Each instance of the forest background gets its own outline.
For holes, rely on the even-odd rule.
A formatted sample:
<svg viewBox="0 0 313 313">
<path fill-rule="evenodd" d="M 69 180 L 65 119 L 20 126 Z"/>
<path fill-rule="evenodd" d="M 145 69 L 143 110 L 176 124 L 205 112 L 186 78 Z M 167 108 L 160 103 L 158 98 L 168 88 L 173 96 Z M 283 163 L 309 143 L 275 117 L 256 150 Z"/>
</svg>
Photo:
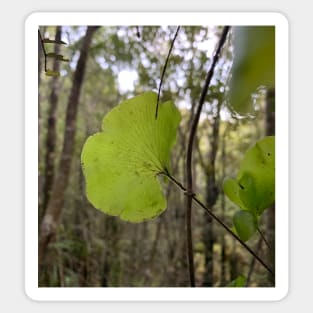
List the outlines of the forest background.
<svg viewBox="0 0 313 313">
<path fill-rule="evenodd" d="M 189 286 L 188 267 L 186 254 L 184 196 L 173 184 L 168 184 L 165 193 L 168 200 L 168 209 L 156 219 L 138 224 L 127 223 L 96 210 L 86 199 L 80 155 L 86 138 L 99 130 L 104 115 L 123 100 L 146 91 L 157 91 L 164 65 L 176 27 L 104 27 L 89 29 L 83 27 L 41 27 L 40 32 L 44 38 L 53 38 L 64 41 L 67 45 L 43 44 L 52 53 L 63 55 L 70 62 L 62 62 L 57 58 L 43 58 L 42 43 L 39 38 L 38 46 L 41 57 L 39 63 L 39 222 L 40 243 L 39 248 L 39 286 L 146 286 Z M 233 214 L 237 208 L 225 196 L 221 186 L 225 178 L 235 176 L 245 152 L 258 140 L 265 136 L 274 134 L 273 93 L 267 92 L 253 99 L 253 114 L 241 116 L 231 111 L 226 95 L 229 87 L 230 70 L 233 60 L 233 42 L 230 34 L 217 64 L 201 115 L 194 147 L 193 168 L 195 193 L 200 196 L 201 200 L 231 227 Z M 186 179 L 184 167 L 188 134 L 214 50 L 221 35 L 222 27 L 184 27 L 179 32 L 166 69 L 161 94 L 161 102 L 172 98 L 182 115 L 176 146 L 172 154 L 173 174 L 183 183 Z M 202 210 L 195 206 L 192 215 L 196 285 L 222 287 L 243 275 L 247 286 L 273 286 L 273 280 L 267 271 L 244 249 Z M 247 243 L 257 251 L 259 256 L 273 264 L 273 253 L 259 235 L 255 234 Z M 262 218 L 260 225 L 273 249 L 274 221 L 273 210 L 269 210 Z M 47 236 L 41 229 L 49 206 L 54 209 L 55 228 Z M 60 76 L 46 76 L 47 68 L 60 72 Z"/>
</svg>

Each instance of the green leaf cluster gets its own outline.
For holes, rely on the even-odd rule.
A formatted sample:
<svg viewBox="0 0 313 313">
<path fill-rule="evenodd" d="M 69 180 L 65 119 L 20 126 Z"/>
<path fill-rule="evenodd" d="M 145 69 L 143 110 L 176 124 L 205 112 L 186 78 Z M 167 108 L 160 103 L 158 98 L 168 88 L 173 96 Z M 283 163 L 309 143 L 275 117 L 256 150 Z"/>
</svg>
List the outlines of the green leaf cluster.
<svg viewBox="0 0 313 313">
<path fill-rule="evenodd" d="M 242 210 L 234 214 L 233 220 L 236 231 L 241 239 L 245 241 L 251 238 L 257 229 L 257 225 L 258 217 L 263 213 L 265 209 L 271 206 L 275 200 L 275 136 L 268 136 L 257 142 L 252 148 L 248 149 L 240 165 L 240 168 L 236 179 L 226 178 L 223 185 L 223 190 L 230 200 L 238 206 Z"/>
<path fill-rule="evenodd" d="M 124 101 L 114 108 L 103 118 L 102 131 L 88 138 L 84 145 L 81 156 L 81 160 L 86 182 L 86 189 L 87 197 L 94 207 L 110 215 L 118 216 L 124 220 L 132 222 L 139 222 L 156 217 L 166 209 L 166 201 L 162 192 L 160 184 L 157 178 L 158 174 L 169 172 L 170 162 L 170 152 L 176 140 L 176 131 L 181 118 L 180 112 L 171 101 L 160 104 L 157 119 L 155 119 L 155 112 L 157 96 L 154 92 L 148 92 Z"/>
<path fill-rule="evenodd" d="M 60 61 L 67 62 L 69 62 L 69 59 L 65 59 L 63 55 L 62 54 L 58 54 L 51 52 L 53 53 L 48 53 L 47 52 L 46 57 L 54 58 Z"/>
</svg>

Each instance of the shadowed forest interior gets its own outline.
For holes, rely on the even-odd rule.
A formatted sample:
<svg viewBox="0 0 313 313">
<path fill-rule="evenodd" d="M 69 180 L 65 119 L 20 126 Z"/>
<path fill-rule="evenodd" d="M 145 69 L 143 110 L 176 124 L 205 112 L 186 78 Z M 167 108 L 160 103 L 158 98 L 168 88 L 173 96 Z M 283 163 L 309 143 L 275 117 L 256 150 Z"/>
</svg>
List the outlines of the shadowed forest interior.
<svg viewBox="0 0 313 313">
<path fill-rule="evenodd" d="M 40 26 L 38 34 L 38 130 L 39 139 L 38 162 L 38 258 L 38 287 L 188 287 L 193 284 L 197 287 L 275 287 L 275 206 L 273 202 L 264 212 L 253 215 L 258 220 L 252 231 L 246 223 L 242 234 L 233 217 L 240 208 L 225 192 L 223 186 L 226 178 L 236 179 L 245 153 L 264 137 L 275 135 L 275 84 L 262 74 L 267 71 L 267 60 L 274 72 L 273 65 L 265 52 L 263 32 L 258 30 L 247 53 L 241 40 L 236 41 L 235 26 L 226 31 L 224 26 L 159 26 Z M 160 104 L 171 100 L 180 113 L 181 119 L 177 129 L 175 145 L 171 148 L 170 173 L 183 187 L 188 185 L 186 166 L 188 143 L 208 74 L 215 57 L 216 63 L 204 97 L 192 147 L 192 192 L 205 208 L 193 201 L 190 220 L 191 224 L 193 269 L 190 270 L 190 258 L 186 233 L 186 201 L 193 196 L 169 179 L 157 177 L 166 200 L 166 210 L 154 218 L 137 223 L 126 221 L 95 208 L 86 196 L 86 183 L 81 160 L 82 149 L 88 137 L 101 131 L 103 117 L 119 104 L 127 99 L 152 91 L 158 94 L 161 79 Z M 259 260 L 206 211 L 211 211 L 257 255 Z M 235 85 L 240 84 L 240 93 L 232 92 L 232 79 L 240 75 Z M 235 63 L 236 57 L 244 59 L 239 73 Z M 243 197 L 243 212 L 251 212 Z M 264 56 L 264 62 L 257 56 L 258 52 Z M 190 278 L 190 271 L 194 272 L 194 279 Z M 135 187 L 129 184 L 129 193 Z M 216 55 L 218 46 L 222 50 Z"/>
</svg>

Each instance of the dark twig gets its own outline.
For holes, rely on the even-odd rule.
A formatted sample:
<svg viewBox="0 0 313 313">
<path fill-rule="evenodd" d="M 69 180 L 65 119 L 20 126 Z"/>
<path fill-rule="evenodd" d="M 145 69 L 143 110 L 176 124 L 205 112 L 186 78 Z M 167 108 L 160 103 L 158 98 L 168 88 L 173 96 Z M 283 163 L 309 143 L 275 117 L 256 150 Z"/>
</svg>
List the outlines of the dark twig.
<svg viewBox="0 0 313 313">
<path fill-rule="evenodd" d="M 194 202 L 195 202 L 205 210 L 207 214 L 208 214 L 217 222 L 233 237 L 254 257 L 255 258 L 265 267 L 267 271 L 273 275 L 274 275 L 274 273 L 270 267 L 254 252 L 251 248 L 236 235 L 224 222 L 209 209 L 197 198 L 195 194 L 194 193 L 191 197 Z M 187 188 L 183 186 L 183 185 L 167 172 L 168 173 L 159 173 L 165 175 L 180 188 L 183 192 L 187 193 Z M 188 198 L 188 194 L 186 194 L 187 196 Z"/>
<path fill-rule="evenodd" d="M 260 229 L 261 228 L 257 227 L 257 230 L 260 235 L 262 239 L 265 243 L 268 248 L 268 250 L 269 248 L 271 252 L 271 247 L 269 243 L 266 239 L 263 233 Z"/>
<path fill-rule="evenodd" d="M 136 35 L 139 40 L 141 37 L 140 33 L 139 26 L 136 26 Z"/>
<path fill-rule="evenodd" d="M 186 169 L 187 185 L 186 192 L 187 196 L 186 205 L 186 226 L 187 236 L 188 258 L 189 269 L 190 279 L 191 286 L 195 286 L 194 273 L 193 249 L 192 240 L 191 218 L 192 204 L 193 194 L 192 171 L 192 156 L 193 144 L 202 109 L 209 86 L 214 73 L 214 70 L 218 61 L 222 48 L 225 42 L 230 28 L 229 26 L 225 26 L 220 39 L 216 50 L 214 54 L 213 59 L 204 84 L 194 118 L 192 123 L 187 149 Z"/>
<path fill-rule="evenodd" d="M 157 119 L 158 111 L 159 101 L 161 88 L 163 81 L 164 77 L 168 62 L 170 56 L 174 45 L 174 43 L 177 37 L 178 33 L 180 29 L 180 26 L 178 26 L 174 36 L 171 43 L 170 49 L 169 49 L 167 57 L 162 71 L 160 84 L 159 84 L 157 100 L 156 107 L 155 115 L 155 119 Z"/>
<path fill-rule="evenodd" d="M 47 71 L 47 55 L 43 41 L 43 38 L 42 38 L 40 30 L 38 28 L 38 33 L 40 40 L 42 48 L 42 49 L 44 56 L 44 69 L 46 73 Z"/>
</svg>

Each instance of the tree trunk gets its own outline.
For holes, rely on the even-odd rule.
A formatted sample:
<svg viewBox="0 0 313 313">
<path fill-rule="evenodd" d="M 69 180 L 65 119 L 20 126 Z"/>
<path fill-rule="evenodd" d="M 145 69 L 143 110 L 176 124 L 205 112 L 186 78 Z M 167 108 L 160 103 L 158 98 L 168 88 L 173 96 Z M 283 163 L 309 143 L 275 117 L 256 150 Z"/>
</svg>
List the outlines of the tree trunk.
<svg viewBox="0 0 313 313">
<path fill-rule="evenodd" d="M 232 241 L 233 245 L 233 247 L 230 259 L 230 281 L 234 280 L 237 278 L 238 274 L 237 259 L 238 261 L 237 250 L 237 242 L 234 238 Z"/>
<path fill-rule="evenodd" d="M 269 263 L 275 271 L 275 204 L 267 210 L 267 234 L 270 247 L 269 256 Z M 266 135 L 271 136 L 275 135 L 275 89 L 271 89 L 267 91 L 266 100 L 266 106 L 265 110 L 266 116 L 265 121 L 266 119 Z M 270 273 L 269 278 L 272 284 L 275 285 L 275 278 Z"/>
<path fill-rule="evenodd" d="M 38 144 L 38 194 L 38 213 L 39 211 L 38 217 L 39 215 L 38 222 L 38 226 L 40 222 L 40 214 L 42 206 L 42 200 L 40 196 L 42 188 L 41 189 L 42 183 L 42 176 L 40 170 L 41 159 L 40 148 L 40 123 L 41 119 L 40 108 L 40 99 L 41 101 L 40 94 L 41 74 L 41 68 L 42 70 L 41 61 L 43 51 L 42 50 L 42 46 L 40 34 L 40 29 L 38 29 Z"/>
<path fill-rule="evenodd" d="M 59 77 L 51 77 L 51 92 L 49 98 L 50 107 L 49 109 L 47 125 L 46 150 L 45 155 L 45 167 L 43 193 L 43 203 L 42 208 L 41 217 L 44 216 L 46 208 L 50 198 L 51 190 L 54 178 L 55 166 L 55 158 L 56 136 L 56 117 L 58 101 L 58 85 Z M 62 30 L 61 26 L 56 26 L 56 31 L 55 40 L 60 42 L 61 38 L 61 34 Z M 60 66 L 60 61 L 55 58 L 53 64 L 53 71 L 59 72 Z M 56 44 L 55 47 L 54 53 L 60 54 L 60 45 Z"/>
<path fill-rule="evenodd" d="M 91 43 L 92 37 L 98 27 L 88 27 L 86 34 L 83 40 L 79 58 L 73 79 L 73 83 L 70 94 L 67 107 L 64 140 L 58 170 L 55 178 L 53 184 L 49 202 L 41 224 L 38 256 L 40 265 L 44 264 L 44 260 L 49 242 L 55 237 L 56 229 L 63 207 L 65 190 L 68 184 L 72 156 L 74 148 L 74 143 L 76 127 L 76 118 L 80 92 L 84 77 L 87 59 L 87 54 Z"/>
<path fill-rule="evenodd" d="M 225 234 L 223 233 L 221 237 L 221 271 L 220 286 L 225 286 L 226 282 L 226 251 Z M 224 132 L 222 139 L 222 157 L 221 155 L 222 178 L 223 180 L 225 176 L 226 178 L 226 152 L 225 154 L 226 148 L 226 140 L 227 128 Z M 225 196 L 224 192 L 222 192 L 221 197 L 221 205 L 222 213 L 221 217 L 223 221 L 225 218 L 225 206 L 226 208 L 225 200 Z"/>
<path fill-rule="evenodd" d="M 42 63 L 42 57 L 44 56 L 45 58 L 45 53 L 42 41 L 42 35 L 40 35 L 45 33 L 45 31 L 46 27 L 41 27 L 43 28 L 38 28 L 38 229 L 40 224 L 42 213 L 41 215 L 43 205 L 43 201 L 42 192 L 43 188 L 44 178 L 41 171 L 42 163 L 43 165 L 42 154 L 40 153 L 42 144 L 41 137 L 42 120 L 41 111 L 41 87 Z"/>
<path fill-rule="evenodd" d="M 206 202 L 207 206 L 211 211 L 216 202 L 218 195 L 218 188 L 216 183 L 215 170 L 215 162 L 218 148 L 219 128 L 220 117 L 219 116 L 220 109 L 220 105 L 218 105 L 218 110 L 217 114 L 214 119 L 213 128 L 212 134 L 210 142 L 211 150 L 209 156 L 209 165 L 207 166 L 206 177 Z M 205 271 L 204 275 L 203 286 L 209 287 L 213 286 L 213 248 L 214 242 L 213 225 L 213 221 L 212 217 L 205 213 L 204 218 L 204 223 L 203 236 L 205 259 Z"/>
</svg>

